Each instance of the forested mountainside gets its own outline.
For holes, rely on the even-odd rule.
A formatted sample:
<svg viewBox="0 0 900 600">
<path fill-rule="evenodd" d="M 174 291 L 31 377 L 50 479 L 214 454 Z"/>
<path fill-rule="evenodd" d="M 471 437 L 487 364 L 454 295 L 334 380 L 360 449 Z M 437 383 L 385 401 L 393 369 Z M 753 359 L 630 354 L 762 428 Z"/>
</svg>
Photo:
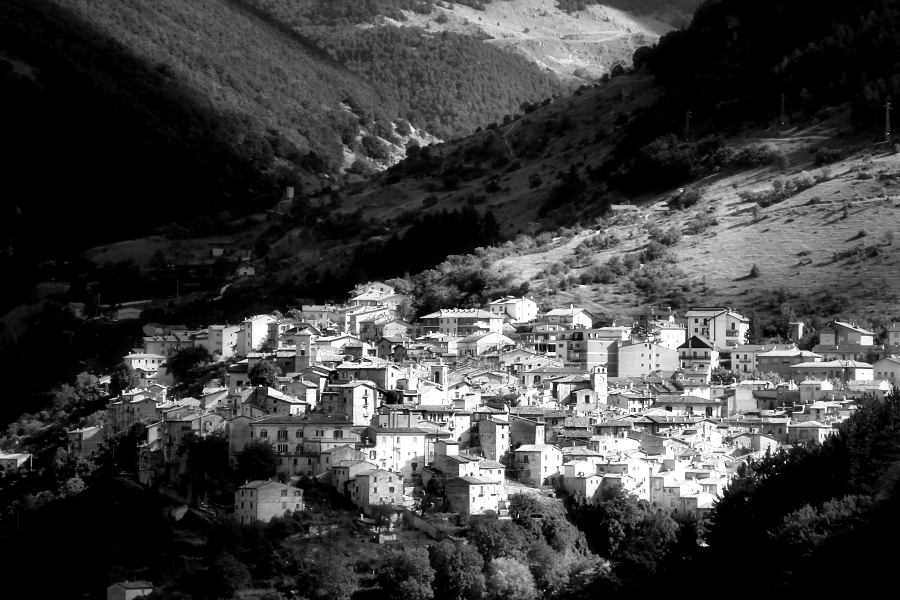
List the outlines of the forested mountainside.
<svg viewBox="0 0 900 600">
<path fill-rule="evenodd" d="M 840 0 L 786 2 L 777 0 L 725 0 L 718 2 L 708 2 L 699 7 L 689 28 L 667 33 L 656 46 L 639 49 L 635 54 L 635 66 L 649 68 L 666 90 L 659 101 L 628 124 L 628 134 L 617 149 L 616 157 L 606 165 L 605 175 L 619 174 L 618 182 L 634 189 L 646 189 L 648 183 L 643 173 L 629 174 L 630 165 L 622 164 L 644 146 L 669 133 L 685 134 L 686 114 L 690 110 L 690 135 L 693 139 L 733 133 L 746 124 L 773 124 L 778 119 L 783 95 L 787 117 L 799 121 L 816 118 L 822 110 L 852 101 L 854 123 L 871 126 L 882 121 L 886 99 L 900 97 L 900 64 L 896 60 L 900 46 L 895 32 L 900 23 L 900 11 L 895 3 L 881 0 L 846 1 Z M 682 166 L 682 180 L 690 176 L 692 158 L 682 156 L 672 161 Z"/>
<path fill-rule="evenodd" d="M 379 10 L 389 13 L 411 7 L 413 3 L 401 2 L 355 6 L 351 3 L 320 0 L 309 7 L 289 0 L 246 0 L 252 5 L 281 22 L 341 64 L 379 87 L 397 105 L 400 116 L 442 139 L 456 138 L 470 133 L 478 127 L 517 111 L 523 102 L 545 98 L 562 89 L 555 77 L 542 71 L 522 56 L 496 48 L 472 37 L 449 32 L 433 35 L 419 28 L 386 26 L 361 28 L 347 25 L 372 19 Z M 377 122 L 379 135 L 386 137 L 392 134 L 389 122 Z M 414 3 L 425 10 L 430 10 L 428 3 Z"/>
<path fill-rule="evenodd" d="M 520 57 L 455 34 L 429 38 L 423 31 L 390 28 L 367 32 L 348 25 L 305 37 L 249 2 L 234 0 L 161 1 L 13 0 L 0 5 L 0 71 L 4 92 L 0 99 L 5 141 L 14 150 L 2 173 L 4 266 L 27 277 L 24 265 L 97 243 L 142 236 L 160 224 L 206 216 L 224 229 L 233 217 L 271 207 L 284 184 L 316 189 L 346 165 L 345 151 L 380 155 L 381 144 L 372 134 L 396 141 L 395 131 L 409 131 L 408 123 L 447 136 L 461 135 L 513 111 L 524 101 L 539 100 L 560 89 L 554 79 Z M 108 220 L 117 214 L 128 215 L 113 225 Z"/>
</svg>

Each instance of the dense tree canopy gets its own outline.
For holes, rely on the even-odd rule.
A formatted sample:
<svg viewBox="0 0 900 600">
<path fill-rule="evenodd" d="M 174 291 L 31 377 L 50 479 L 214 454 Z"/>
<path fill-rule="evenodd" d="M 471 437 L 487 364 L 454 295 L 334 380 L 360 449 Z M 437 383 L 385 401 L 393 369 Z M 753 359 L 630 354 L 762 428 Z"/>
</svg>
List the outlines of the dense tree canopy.
<svg viewBox="0 0 900 600">
<path fill-rule="evenodd" d="M 130 364 L 122 363 L 112 372 L 109 387 L 111 396 L 117 396 L 124 392 L 134 389 L 140 384 L 140 379 L 135 370 Z"/>
<path fill-rule="evenodd" d="M 432 589 L 435 573 L 429 562 L 428 554 L 422 551 L 408 550 L 389 553 L 381 562 L 376 572 L 376 580 L 387 598 L 391 600 L 429 600 L 433 595 Z"/>
<path fill-rule="evenodd" d="M 429 557 L 430 563 L 435 572 L 434 587 L 434 600 L 476 600 L 481 597 L 485 589 L 484 576 L 482 572 L 484 560 L 474 546 L 455 544 L 448 541 L 444 541 L 429 547 Z"/>
<path fill-rule="evenodd" d="M 282 375 L 281 368 L 274 362 L 265 358 L 252 366 L 248 371 L 249 380 L 252 385 L 259 386 L 266 386 L 270 387 L 274 385 L 276 378 Z"/>
<path fill-rule="evenodd" d="M 314 2 L 310 7 L 288 0 L 249 0 L 252 4 L 286 24 L 341 64 L 370 81 L 399 108 L 399 113 L 365 114 L 383 138 L 393 133 L 391 122 L 400 116 L 444 139 L 469 134 L 477 127 L 516 111 L 522 102 L 543 99 L 560 89 L 556 78 L 543 72 L 522 56 L 499 49 L 472 37 L 446 31 L 436 36 L 417 28 L 385 26 L 367 28 L 347 27 L 347 23 L 369 21 L 380 10 L 385 14 L 397 14 L 399 7 L 409 10 L 424 4 L 430 13 L 430 3 L 408 2 L 366 2 L 353 6 L 348 2 Z M 353 109 L 358 108 L 356 99 L 352 96 L 347 99 Z"/>
<path fill-rule="evenodd" d="M 236 478 L 239 483 L 257 480 L 267 480 L 275 475 L 277 467 L 277 458 L 274 447 L 268 440 L 254 438 L 236 455 Z"/>
</svg>

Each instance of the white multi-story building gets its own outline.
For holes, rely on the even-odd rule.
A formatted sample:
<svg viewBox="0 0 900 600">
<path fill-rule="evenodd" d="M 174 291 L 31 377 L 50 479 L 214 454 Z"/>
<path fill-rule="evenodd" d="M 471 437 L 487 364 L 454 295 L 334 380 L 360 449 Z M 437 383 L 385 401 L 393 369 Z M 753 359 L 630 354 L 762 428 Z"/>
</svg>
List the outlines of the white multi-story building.
<svg viewBox="0 0 900 600">
<path fill-rule="evenodd" d="M 517 298 L 508 296 L 494 301 L 489 304 L 489 310 L 491 314 L 498 315 L 502 317 L 507 318 L 513 323 L 526 323 L 535 320 L 538 314 L 538 307 L 537 303 L 527 297 Z"/>
<path fill-rule="evenodd" d="M 448 310 L 442 309 L 424 316 L 420 320 L 421 328 L 428 332 L 437 332 L 454 336 L 468 336 L 481 333 L 503 333 L 504 316 L 480 309 L 474 308 L 472 309 L 452 309 Z"/>
<path fill-rule="evenodd" d="M 274 322 L 276 318 L 270 315 L 256 315 L 243 321 L 237 334 L 236 351 L 237 355 L 244 356 L 262 346 L 267 339 L 269 323 Z"/>
<path fill-rule="evenodd" d="M 685 316 L 688 336 L 697 335 L 708 339 L 720 348 L 734 347 L 746 343 L 749 330 L 749 319 L 738 313 L 728 308 L 708 307 L 699 307 L 688 310 Z"/>
</svg>

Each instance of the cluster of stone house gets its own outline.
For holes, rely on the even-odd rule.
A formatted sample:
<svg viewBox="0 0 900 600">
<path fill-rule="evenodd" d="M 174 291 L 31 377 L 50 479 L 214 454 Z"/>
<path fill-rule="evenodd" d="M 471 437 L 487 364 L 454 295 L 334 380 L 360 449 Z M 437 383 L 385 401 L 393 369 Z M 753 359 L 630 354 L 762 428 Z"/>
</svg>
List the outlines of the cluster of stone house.
<svg viewBox="0 0 900 600">
<path fill-rule="evenodd" d="M 212 326 L 203 331 L 229 361 L 226 378 L 193 398 L 172 398 L 164 375 L 169 356 L 201 338 L 180 328 L 148 324 L 143 347 L 125 357 L 142 374 L 140 387 L 110 400 L 105 428 L 87 428 L 69 432 L 69 452 L 86 458 L 102 450 L 108 438 L 140 421 L 149 425 L 138 459 L 140 482 L 176 482 L 187 467 L 179 448 L 186 436 L 224 432 L 232 461 L 251 440 L 270 442 L 277 458 L 276 480 L 249 482 L 240 488 L 229 511 L 238 522 L 248 523 L 304 508 L 303 496 L 292 482 L 311 477 L 331 486 L 361 509 L 371 505 L 418 506 L 427 501 L 459 514 L 506 513 L 510 485 L 557 488 L 598 503 L 616 485 L 664 510 L 701 516 L 707 513 L 740 463 L 787 445 L 825 440 L 863 399 L 883 397 L 900 375 L 900 358 L 893 358 L 890 346 L 875 346 L 872 332 L 836 320 L 820 331 L 820 344 L 810 353 L 790 344 L 747 345 L 748 319 L 730 308 L 698 307 L 682 314 L 644 315 L 633 325 L 598 326 L 588 310 L 571 306 L 542 313 L 530 298 L 502 298 L 483 308 L 438 310 L 410 325 L 395 314 L 402 298 L 391 286 L 376 282 L 357 287 L 346 305 L 304 307 L 290 316 L 254 315 L 237 326 Z M 249 373 L 262 360 L 273 361 L 282 372 L 270 386 L 250 386 Z M 713 375 L 720 366 L 742 374 L 777 373 L 783 380 L 718 381 Z M 862 362 L 859 355 L 880 357 L 874 364 Z"/>
</svg>

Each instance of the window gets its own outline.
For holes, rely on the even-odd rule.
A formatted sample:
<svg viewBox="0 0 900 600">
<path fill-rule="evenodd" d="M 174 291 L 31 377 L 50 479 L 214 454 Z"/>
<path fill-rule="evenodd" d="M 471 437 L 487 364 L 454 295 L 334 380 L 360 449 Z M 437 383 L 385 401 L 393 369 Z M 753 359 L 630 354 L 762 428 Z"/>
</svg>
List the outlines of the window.
<svg viewBox="0 0 900 600">
<path fill-rule="evenodd" d="M 295 490 L 293 495 L 296 497 L 300 497 L 301 495 L 301 491 L 299 490 Z"/>
<path fill-rule="evenodd" d="M 278 444 L 277 449 L 278 453 L 287 453 L 288 451 L 288 445 L 286 444 Z"/>
<path fill-rule="evenodd" d="M 264 439 L 267 438 L 268 434 L 267 435 L 267 430 L 262 430 L 260 433 L 260 437 Z"/>
<path fill-rule="evenodd" d="M 284 497 L 288 495 L 288 491 L 286 490 L 281 490 L 281 496 Z"/>
</svg>

